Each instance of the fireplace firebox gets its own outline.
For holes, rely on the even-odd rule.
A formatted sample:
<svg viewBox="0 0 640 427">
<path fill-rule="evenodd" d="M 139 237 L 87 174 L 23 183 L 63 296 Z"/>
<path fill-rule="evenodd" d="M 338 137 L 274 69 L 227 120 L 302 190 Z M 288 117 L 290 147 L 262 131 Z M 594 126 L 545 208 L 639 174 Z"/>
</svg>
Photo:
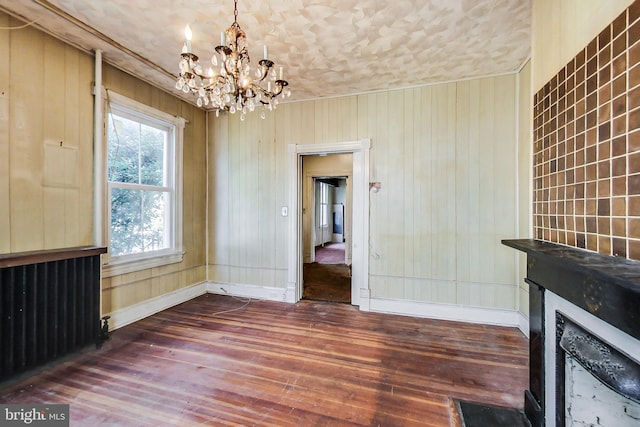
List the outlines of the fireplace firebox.
<svg viewBox="0 0 640 427">
<path fill-rule="evenodd" d="M 632 427 L 640 425 L 640 363 L 623 353 L 609 342 L 610 338 L 601 336 L 606 334 L 606 327 L 596 329 L 600 332 L 595 332 L 585 329 L 559 311 L 556 311 L 555 383 L 556 387 L 556 426 L 596 425 L 622 427 Z M 626 342 L 618 342 L 618 346 L 631 350 Z"/>
<path fill-rule="evenodd" d="M 600 254 L 537 240 L 522 239 L 518 240 L 503 240 L 503 244 L 527 253 L 527 276 L 525 280 L 530 286 L 530 387 L 525 393 L 525 413 L 533 426 L 562 427 L 566 425 L 610 425 L 615 426 L 640 425 L 640 292 L 640 262 Z"/>
</svg>

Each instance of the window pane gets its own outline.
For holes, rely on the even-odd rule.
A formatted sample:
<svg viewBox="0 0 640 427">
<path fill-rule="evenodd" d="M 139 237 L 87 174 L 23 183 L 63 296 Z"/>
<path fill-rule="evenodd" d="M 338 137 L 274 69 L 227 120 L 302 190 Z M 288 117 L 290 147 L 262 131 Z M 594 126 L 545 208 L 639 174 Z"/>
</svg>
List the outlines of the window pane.
<svg viewBox="0 0 640 427">
<path fill-rule="evenodd" d="M 166 186 L 164 161 L 166 157 L 165 150 L 168 135 L 167 131 L 156 128 L 113 114 L 109 114 L 108 139 L 108 180 L 112 182 L 137 183 L 159 186 Z"/>
<path fill-rule="evenodd" d="M 167 200 L 170 195 L 166 192 L 112 188 L 111 226 L 112 230 L 111 236 L 110 251 L 112 256 L 118 256 L 159 250 L 168 248 L 170 243 L 166 237 L 167 235 L 166 225 L 170 219 L 166 217 Z"/>
<path fill-rule="evenodd" d="M 168 236 L 168 231 L 164 228 L 169 219 L 166 210 L 168 193 L 156 191 L 143 191 L 142 221 L 144 229 L 143 236 L 144 251 L 153 251 L 169 248 L 168 242 L 165 236 Z"/>
<path fill-rule="evenodd" d="M 165 186 L 164 167 L 164 159 L 165 141 L 167 132 L 145 125 L 141 125 L 140 148 L 141 174 L 141 183 L 148 185 Z"/>
<path fill-rule="evenodd" d="M 135 183 L 139 183 L 139 158 L 140 124 L 126 118 L 109 114 L 108 129 L 108 180 L 112 182 Z"/>
</svg>

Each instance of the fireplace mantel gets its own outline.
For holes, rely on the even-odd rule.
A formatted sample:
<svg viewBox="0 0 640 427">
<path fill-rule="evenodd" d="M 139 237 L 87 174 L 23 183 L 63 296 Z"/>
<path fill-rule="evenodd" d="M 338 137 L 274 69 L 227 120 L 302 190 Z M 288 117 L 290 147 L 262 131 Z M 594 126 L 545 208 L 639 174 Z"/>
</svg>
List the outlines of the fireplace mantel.
<svg viewBox="0 0 640 427">
<path fill-rule="evenodd" d="M 505 245 L 527 253 L 527 282 L 533 282 L 537 285 L 552 292 L 639 340 L 640 338 L 640 267 L 640 262 L 533 239 L 502 240 Z"/>
<path fill-rule="evenodd" d="M 554 408 L 564 408 L 563 391 L 556 392 L 556 348 L 555 314 L 547 313 L 559 300 L 582 311 L 573 314 L 584 313 L 612 327 L 612 331 L 622 331 L 635 340 L 640 340 L 640 262 L 533 239 L 502 240 L 505 245 L 527 253 L 527 275 L 525 280 L 529 285 L 530 384 L 525 393 L 525 412 L 533 427 L 564 425 L 564 421 Z"/>
</svg>

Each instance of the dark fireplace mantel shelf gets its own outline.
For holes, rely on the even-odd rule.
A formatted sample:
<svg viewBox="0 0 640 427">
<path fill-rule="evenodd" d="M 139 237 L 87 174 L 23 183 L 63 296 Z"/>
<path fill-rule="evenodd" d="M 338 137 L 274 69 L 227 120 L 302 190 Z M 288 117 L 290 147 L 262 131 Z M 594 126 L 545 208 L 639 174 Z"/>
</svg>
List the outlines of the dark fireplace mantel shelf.
<svg viewBox="0 0 640 427">
<path fill-rule="evenodd" d="M 640 340 L 640 266 L 640 262 L 612 256 L 605 255 L 584 250 L 533 239 L 502 240 L 505 245 L 527 253 L 527 279 L 565 299 L 634 337 Z"/>
</svg>

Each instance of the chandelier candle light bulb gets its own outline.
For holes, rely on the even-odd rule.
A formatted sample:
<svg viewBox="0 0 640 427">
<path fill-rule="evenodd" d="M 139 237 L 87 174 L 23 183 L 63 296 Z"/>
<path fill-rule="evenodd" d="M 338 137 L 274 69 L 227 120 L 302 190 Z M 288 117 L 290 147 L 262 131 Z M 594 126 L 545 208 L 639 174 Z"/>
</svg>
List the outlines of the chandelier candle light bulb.
<svg viewBox="0 0 640 427">
<path fill-rule="evenodd" d="M 219 74 L 210 67 L 205 72 L 199 62 L 198 56 L 193 53 L 191 45 L 192 31 L 188 24 L 185 29 L 185 39 L 180 56 L 179 68 L 180 72 L 175 85 L 176 89 L 196 96 L 197 106 L 215 109 L 217 117 L 221 109 L 233 113 L 241 110 L 241 120 L 245 119 L 245 114 L 259 107 L 261 119 L 265 117 L 265 109 L 272 110 L 278 105 L 277 95 L 282 95 L 283 100 L 292 94 L 284 77 L 283 66 L 279 67 L 279 79 L 276 79 L 275 63 L 268 58 L 268 48 L 266 43 L 263 47 L 264 58 L 260 60 L 254 73 L 251 72 L 250 61 L 245 33 L 237 22 L 237 0 L 234 0 L 234 23 L 220 34 L 220 45 L 216 47 L 210 63 L 215 67 L 221 66 Z"/>
<path fill-rule="evenodd" d="M 185 28 L 185 33 L 184 31 L 186 41 L 185 44 L 186 50 L 187 52 L 191 52 L 191 47 L 192 31 L 189 25 L 188 24 Z"/>
</svg>

